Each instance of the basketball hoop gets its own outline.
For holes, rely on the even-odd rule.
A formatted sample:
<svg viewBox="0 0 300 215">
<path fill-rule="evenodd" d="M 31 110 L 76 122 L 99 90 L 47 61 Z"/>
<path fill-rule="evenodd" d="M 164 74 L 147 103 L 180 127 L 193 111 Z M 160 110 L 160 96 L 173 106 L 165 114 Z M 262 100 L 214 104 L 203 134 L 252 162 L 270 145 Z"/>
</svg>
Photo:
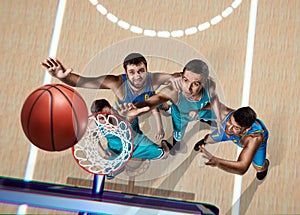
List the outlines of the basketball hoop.
<svg viewBox="0 0 300 215">
<path fill-rule="evenodd" d="M 110 113 L 97 113 L 90 116 L 88 121 L 88 125 L 86 133 L 82 140 L 73 147 L 72 150 L 73 155 L 78 164 L 85 170 L 91 173 L 96 174 L 105 175 L 110 174 L 121 169 L 128 162 L 130 158 L 134 148 L 132 131 L 129 125 L 119 117 Z M 112 140 L 116 143 L 119 143 L 120 151 L 119 153 L 115 153 L 110 150 L 109 146 Z M 109 152 L 110 155 L 107 159 L 102 157 L 100 151 L 104 151 Z"/>
</svg>

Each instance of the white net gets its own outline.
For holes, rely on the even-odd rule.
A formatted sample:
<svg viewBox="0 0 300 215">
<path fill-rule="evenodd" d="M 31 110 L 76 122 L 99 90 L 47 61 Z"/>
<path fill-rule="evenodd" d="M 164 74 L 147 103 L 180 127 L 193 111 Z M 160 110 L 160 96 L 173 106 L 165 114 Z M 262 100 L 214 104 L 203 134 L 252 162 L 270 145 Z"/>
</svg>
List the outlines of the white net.
<svg viewBox="0 0 300 215">
<path fill-rule="evenodd" d="M 133 138 L 131 128 L 127 124 L 127 123 L 114 115 L 108 114 L 99 113 L 96 115 L 90 116 L 88 125 L 86 133 L 82 140 L 73 147 L 73 154 L 79 165 L 89 172 L 95 174 L 109 174 L 118 170 L 124 166 L 130 158 L 133 150 Z M 111 143 L 112 144 L 119 147 L 119 152 L 113 151 L 110 148 Z M 109 153 L 111 155 L 105 159 L 103 155 L 103 150 Z"/>
</svg>

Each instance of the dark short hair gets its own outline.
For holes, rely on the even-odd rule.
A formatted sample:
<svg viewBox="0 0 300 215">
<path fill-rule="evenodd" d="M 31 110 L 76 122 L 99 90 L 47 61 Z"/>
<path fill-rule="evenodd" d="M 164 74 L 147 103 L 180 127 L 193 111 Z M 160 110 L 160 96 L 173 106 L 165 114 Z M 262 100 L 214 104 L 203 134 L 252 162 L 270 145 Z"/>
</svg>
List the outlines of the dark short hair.
<svg viewBox="0 0 300 215">
<path fill-rule="evenodd" d="M 203 78 L 207 79 L 209 75 L 209 69 L 207 64 L 203 61 L 199 59 L 195 59 L 188 62 L 183 69 L 183 73 L 184 72 L 187 70 L 197 74 L 200 74 Z"/>
<path fill-rule="evenodd" d="M 134 65 L 138 65 L 142 63 L 144 64 L 147 69 L 147 62 L 144 56 L 139 53 L 132 53 L 130 54 L 129 55 L 125 57 L 123 64 L 123 68 L 124 68 L 126 72 L 127 70 L 127 65 L 133 64 Z"/>
<path fill-rule="evenodd" d="M 236 122 L 242 127 L 249 128 L 255 121 L 257 117 L 257 116 L 254 110 L 248 106 L 246 107 L 242 107 L 234 111 L 233 116 Z"/>
<path fill-rule="evenodd" d="M 102 111 L 104 107 L 110 107 L 111 109 L 111 106 L 109 102 L 105 99 L 100 99 L 93 101 L 93 102 L 91 106 L 91 113 L 95 113 L 100 112 Z"/>
</svg>

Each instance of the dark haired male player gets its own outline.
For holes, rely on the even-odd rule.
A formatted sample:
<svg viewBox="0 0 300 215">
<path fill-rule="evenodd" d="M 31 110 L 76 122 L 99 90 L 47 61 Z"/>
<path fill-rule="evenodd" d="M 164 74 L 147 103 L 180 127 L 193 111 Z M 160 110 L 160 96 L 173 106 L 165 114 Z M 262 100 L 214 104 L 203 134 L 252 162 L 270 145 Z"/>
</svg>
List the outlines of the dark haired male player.
<svg viewBox="0 0 300 215">
<path fill-rule="evenodd" d="M 232 173 L 241 175 L 245 174 L 252 162 L 253 165 L 257 172 L 256 176 L 258 180 L 263 180 L 267 174 L 269 165 L 269 161 L 266 157 L 266 151 L 268 136 L 268 130 L 264 124 L 257 116 L 253 109 L 249 107 L 243 107 L 233 111 L 228 111 L 227 115 L 222 122 L 223 131 L 219 134 L 217 129 L 210 134 L 206 135 L 205 138 L 196 143 L 194 149 L 204 154 L 203 157 L 209 160 L 205 164 L 215 167 L 215 166 L 225 171 Z M 229 141 L 229 140 L 233 141 L 237 145 L 243 148 L 236 162 L 234 161 L 227 160 L 213 156 L 212 154 L 205 149 L 205 144 L 213 144 L 217 142 Z"/>
<path fill-rule="evenodd" d="M 125 103 L 133 103 L 143 101 L 153 95 L 155 90 L 157 90 L 162 84 L 172 84 L 176 86 L 177 78 L 175 78 L 181 75 L 176 73 L 172 74 L 161 72 L 148 72 L 147 67 L 147 62 L 144 56 L 139 53 L 131 53 L 126 56 L 123 62 L 124 74 L 116 75 L 102 75 L 95 77 L 88 77 L 82 76 L 73 72 L 73 69 L 64 67 L 62 63 L 57 59 L 49 58 L 45 59 L 41 64 L 52 76 L 73 87 L 77 87 L 95 89 L 111 89 L 116 96 L 116 107 Z M 165 135 L 160 115 L 156 108 L 153 112 L 157 125 L 157 134 L 154 136 L 157 141 L 163 138 Z"/>
</svg>

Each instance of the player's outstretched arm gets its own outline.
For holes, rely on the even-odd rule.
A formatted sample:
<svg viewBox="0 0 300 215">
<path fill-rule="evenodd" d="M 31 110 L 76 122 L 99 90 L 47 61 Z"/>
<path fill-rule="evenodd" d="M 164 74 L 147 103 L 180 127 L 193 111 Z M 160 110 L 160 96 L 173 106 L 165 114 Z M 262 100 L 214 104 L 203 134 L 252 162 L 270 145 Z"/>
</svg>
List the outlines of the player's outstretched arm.
<svg viewBox="0 0 300 215">
<path fill-rule="evenodd" d="M 209 152 L 202 146 L 200 146 L 200 152 L 203 153 L 203 157 L 207 159 L 206 165 L 215 166 L 225 171 L 236 174 L 242 175 L 246 173 L 258 149 L 260 145 L 259 143 L 261 140 L 259 139 L 250 137 L 245 140 L 245 146 L 239 156 L 237 160 L 238 161 L 233 161 L 227 160 L 220 158 L 214 156 Z"/>
<path fill-rule="evenodd" d="M 74 87 L 79 87 L 95 89 L 111 89 L 115 92 L 123 82 L 121 77 L 119 76 L 110 75 L 106 75 L 95 77 L 86 77 L 73 73 L 73 69 L 72 68 L 68 68 L 66 69 L 61 62 L 57 59 L 52 58 L 48 57 L 42 63 L 41 61 L 41 66 L 43 66 L 49 73 L 49 74 L 67 84 Z"/>
<path fill-rule="evenodd" d="M 152 110 L 161 104 L 162 104 L 172 99 L 170 98 L 172 97 L 167 96 L 167 94 L 163 94 L 159 92 L 159 93 L 156 94 L 152 96 L 148 99 L 142 102 L 139 102 L 135 103 L 135 106 L 138 108 L 147 107 L 151 108 L 148 110 Z"/>
<path fill-rule="evenodd" d="M 181 90 L 181 84 L 182 74 L 181 72 L 177 72 L 170 74 L 171 73 L 161 72 L 153 72 L 155 73 L 151 73 L 151 82 L 155 91 L 157 89 L 162 85 L 171 85 L 173 86 L 175 90 Z"/>
<path fill-rule="evenodd" d="M 141 114 L 149 111 L 151 109 L 147 106 L 139 108 L 137 108 L 134 104 L 130 103 L 123 103 L 125 104 L 120 104 L 115 110 L 117 111 L 119 115 L 126 117 L 129 122 L 133 121 L 131 120 L 133 119 Z"/>
</svg>

